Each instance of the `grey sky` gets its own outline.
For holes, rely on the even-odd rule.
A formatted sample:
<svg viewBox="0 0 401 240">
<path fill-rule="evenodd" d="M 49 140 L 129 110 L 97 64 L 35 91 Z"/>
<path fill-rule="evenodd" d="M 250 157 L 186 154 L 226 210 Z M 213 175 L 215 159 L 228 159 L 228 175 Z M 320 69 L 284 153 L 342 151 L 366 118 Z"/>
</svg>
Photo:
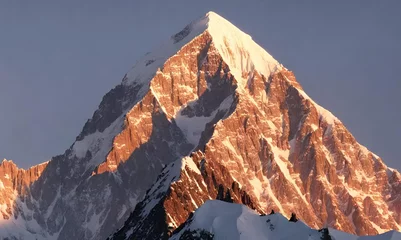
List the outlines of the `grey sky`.
<svg viewBox="0 0 401 240">
<path fill-rule="evenodd" d="M 301 1 L 239 1 L 112 1 L 57 1 L 6 1 L 0 2 L 0 158 L 12 159 L 19 165 L 25 168 L 44 161 L 68 148 L 98 105 L 103 95 L 121 80 L 123 76 L 139 57 L 185 26 L 189 22 L 211 10 L 215 11 L 246 32 L 286 67 L 294 71 L 298 80 L 313 99 L 341 119 L 358 141 L 382 157 L 389 166 L 401 169 L 401 161 L 399 153 L 401 130 L 401 80 L 399 70 L 401 66 L 401 2 L 397 0 L 391 1 Z"/>
</svg>

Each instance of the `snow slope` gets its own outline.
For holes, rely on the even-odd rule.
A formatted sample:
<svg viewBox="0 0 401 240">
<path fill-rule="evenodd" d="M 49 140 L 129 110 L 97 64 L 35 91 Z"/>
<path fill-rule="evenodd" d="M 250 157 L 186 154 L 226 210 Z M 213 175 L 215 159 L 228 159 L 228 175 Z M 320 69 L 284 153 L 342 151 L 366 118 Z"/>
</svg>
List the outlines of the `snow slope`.
<svg viewBox="0 0 401 240">
<path fill-rule="evenodd" d="M 174 234 L 170 239 L 177 240 L 187 231 L 193 233 L 194 239 L 198 239 L 195 237 L 202 229 L 214 235 L 213 239 L 218 240 L 228 239 L 233 240 L 290 240 L 296 239 L 303 240 L 317 240 L 322 238 L 322 232 L 310 228 L 301 221 L 294 222 L 290 222 L 282 215 L 278 213 L 265 216 L 261 216 L 244 205 L 229 203 L 217 200 L 211 200 L 204 203 L 200 208 L 196 210 L 192 218 L 188 219 L 185 226 L 179 232 Z M 329 233 L 332 239 L 339 240 L 397 240 L 401 239 L 401 233 L 395 231 L 391 231 L 380 235 L 359 237 L 339 231 L 333 229 L 329 229 Z"/>
<path fill-rule="evenodd" d="M 253 38 L 239 29 L 224 18 L 213 12 L 208 12 L 206 15 L 194 21 L 188 25 L 181 31 L 170 38 L 153 51 L 147 54 L 137 62 L 131 70 L 127 73 L 127 77 L 123 84 L 141 84 L 149 82 L 155 74 L 171 56 L 173 56 L 184 46 L 202 33 L 206 31 L 213 37 L 213 43 L 237 79 L 242 79 L 242 74 L 252 72 L 256 70 L 265 76 L 269 76 L 274 71 L 282 68 L 282 65 L 276 60 L 265 50 L 251 39 Z M 239 83 L 243 88 L 247 82 L 241 82 Z"/>
</svg>

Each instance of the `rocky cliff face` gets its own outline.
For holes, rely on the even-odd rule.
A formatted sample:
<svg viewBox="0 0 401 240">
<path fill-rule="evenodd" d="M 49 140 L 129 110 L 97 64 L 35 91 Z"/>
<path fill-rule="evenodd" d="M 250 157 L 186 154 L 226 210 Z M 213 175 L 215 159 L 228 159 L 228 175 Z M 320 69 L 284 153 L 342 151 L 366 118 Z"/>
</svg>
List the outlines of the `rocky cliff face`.
<svg viewBox="0 0 401 240">
<path fill-rule="evenodd" d="M 0 213 L 3 219 L 13 221 L 9 218 L 19 217 L 25 220 L 29 220 L 33 215 L 23 210 L 28 206 L 32 206 L 31 198 L 18 198 L 18 196 L 29 196 L 30 192 L 30 188 L 31 184 L 37 180 L 40 176 L 47 165 L 47 162 L 34 166 L 28 169 L 29 170 L 20 169 L 10 160 L 4 159 L 0 165 Z"/>
<path fill-rule="evenodd" d="M 159 102 L 165 106 L 175 105 L 171 96 L 178 94 L 179 85 L 186 85 L 194 91 L 194 83 L 206 81 L 208 87 L 205 94 L 190 102 L 182 102 L 183 107 L 189 106 L 200 113 L 186 116 L 193 124 L 203 118 L 205 126 L 190 155 L 166 167 L 157 183 L 156 182 L 122 229 L 114 235 L 114 239 L 123 238 L 127 235 L 142 238 L 157 239 L 159 235 L 167 236 L 168 226 L 177 227 L 187 219 L 188 215 L 209 199 L 215 199 L 220 185 L 229 190 L 235 202 L 243 203 L 264 214 L 272 209 L 287 216 L 294 212 L 311 227 L 320 228 L 327 225 L 348 232 L 361 235 L 376 234 L 392 229 L 400 229 L 399 198 L 400 175 L 397 171 L 387 168 L 380 158 L 361 146 L 337 118 L 310 99 L 296 80 L 292 72 L 277 64 L 269 74 L 255 67 L 254 60 L 248 49 L 244 48 L 241 56 L 235 55 L 237 45 L 224 44 L 220 50 L 213 31 L 208 29 L 192 41 L 167 63 L 182 66 L 177 60 L 193 55 L 193 60 L 203 58 L 202 65 L 194 69 L 188 66 L 189 74 L 180 74 L 182 80 L 174 80 L 175 88 L 171 89 L 171 79 L 165 78 L 159 84 L 158 94 L 166 97 Z M 229 60 L 232 53 L 236 57 L 252 63 L 248 69 L 240 69 Z M 217 109 L 214 105 L 205 103 L 215 102 L 216 105 L 222 104 L 217 97 L 226 98 L 222 103 L 229 105 L 225 113 L 220 106 L 217 111 L 222 113 L 205 120 Z M 148 228 L 152 221 L 163 222 L 165 227 L 159 232 Z M 228 94 L 214 94 L 216 84 L 224 85 Z M 183 116 L 167 111 L 168 115 L 175 115 L 179 123 Z M 192 45 L 208 47 L 194 50 Z M 199 77 L 190 84 L 191 75 Z M 156 218 L 151 212 L 158 212 Z"/>
<path fill-rule="evenodd" d="M 7 204 L 0 226 L 0 236 L 27 239 L 104 239 L 118 229 L 112 238 L 167 239 L 170 231 L 184 223 L 190 214 L 207 200 L 216 198 L 219 188 L 230 194 L 234 202 L 242 203 L 262 213 L 274 210 L 288 216 L 292 211 L 311 227 L 320 228 L 327 225 L 344 231 L 363 235 L 380 233 L 390 229 L 401 229 L 401 175 L 396 171 L 388 168 L 381 159 L 359 144 L 339 120 L 308 97 L 292 73 L 281 65 L 244 33 L 216 14 L 211 13 L 190 24 L 159 48 L 143 57 L 124 78 L 122 83 L 105 95 L 98 109 L 86 124 L 74 143 L 66 152 L 47 163 L 22 172 L 19 178 L 13 175 L 9 183 L 2 178 L 7 193 L 0 203 Z M 7 209 L 22 202 L 21 215 Z M 11 182 L 21 182 L 18 188 Z M 22 217 L 22 213 L 30 213 L 29 217 Z"/>
</svg>

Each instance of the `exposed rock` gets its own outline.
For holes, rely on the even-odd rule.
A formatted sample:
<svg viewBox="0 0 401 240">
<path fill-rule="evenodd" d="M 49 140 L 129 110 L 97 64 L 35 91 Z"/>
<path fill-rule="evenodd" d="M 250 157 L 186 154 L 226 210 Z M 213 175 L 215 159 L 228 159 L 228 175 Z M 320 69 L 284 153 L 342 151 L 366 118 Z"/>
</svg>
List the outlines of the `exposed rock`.
<svg viewBox="0 0 401 240">
<path fill-rule="evenodd" d="M 380 158 L 361 146 L 339 120 L 308 97 L 296 80 L 294 74 L 282 66 L 248 36 L 214 13 L 210 13 L 172 37 L 167 45 L 143 57 L 124 78 L 122 83 L 105 95 L 98 109 L 88 121 L 74 143 L 64 154 L 54 157 L 51 161 L 25 171 L 8 162 L 3 162 L 0 168 L 0 178 L 4 186 L 0 203 L 3 220 L 0 229 L 10 235 L 0 237 L 32 237 L 40 239 L 104 239 L 114 233 L 111 239 L 123 239 L 129 236 L 138 239 L 167 239 L 171 231 L 186 221 L 192 212 L 209 199 L 215 199 L 217 195 L 235 203 L 243 203 L 263 215 L 273 209 L 287 217 L 294 211 L 298 218 L 313 228 L 327 226 L 362 235 L 381 233 L 391 229 L 401 229 L 401 177 L 398 172 L 387 167 Z M 223 193 L 218 194 L 220 185 Z"/>
<path fill-rule="evenodd" d="M 234 85 L 233 102 L 228 113 L 206 125 L 196 150 L 178 164 L 177 169 L 183 169 L 172 180 L 169 187 L 165 187 L 165 193 L 159 192 L 160 196 L 168 195 L 164 199 L 157 198 L 164 206 L 167 223 L 177 227 L 184 222 L 188 215 L 208 199 L 224 199 L 226 189 L 231 189 L 233 202 L 246 204 L 261 213 L 265 213 L 273 209 L 287 216 L 294 212 L 303 221 L 315 228 L 322 228 L 325 224 L 352 233 L 363 235 L 380 233 L 392 229 L 399 229 L 398 212 L 391 210 L 394 206 L 393 202 L 388 202 L 382 193 L 394 189 L 387 184 L 392 180 L 384 175 L 388 169 L 378 157 L 359 144 L 339 120 L 329 112 L 318 105 L 306 95 L 292 73 L 283 67 L 267 77 L 257 71 L 249 72 L 242 76 L 249 76 L 248 85 L 242 90 L 236 75 L 230 75 L 232 65 L 227 64 L 217 79 L 218 67 L 226 65 L 212 59 L 218 59 L 213 39 L 206 49 L 199 52 L 206 57 L 201 68 L 205 66 L 218 82 L 225 83 L 229 81 Z M 193 103 L 200 112 L 189 116 L 204 116 L 216 109 L 210 104 L 203 104 L 204 100 L 200 98 Z M 198 41 L 207 41 L 208 32 L 193 41 L 200 45 Z M 191 161 L 198 167 L 194 170 L 187 168 L 186 161 Z M 149 194 L 144 200 L 144 204 L 155 200 Z M 139 217 L 150 221 L 145 213 Z M 213 85 L 208 90 L 213 92 Z M 162 186 L 169 185 L 167 181 Z"/>
</svg>

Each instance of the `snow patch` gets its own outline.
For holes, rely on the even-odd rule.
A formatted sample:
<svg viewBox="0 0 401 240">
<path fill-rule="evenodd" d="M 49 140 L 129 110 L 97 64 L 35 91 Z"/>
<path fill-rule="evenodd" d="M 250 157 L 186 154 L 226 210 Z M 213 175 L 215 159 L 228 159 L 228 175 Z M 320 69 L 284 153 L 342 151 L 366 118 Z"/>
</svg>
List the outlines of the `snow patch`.
<svg viewBox="0 0 401 240">
<path fill-rule="evenodd" d="M 311 124 L 312 132 L 316 131 L 318 128 L 318 126 L 314 124 Z"/>
<path fill-rule="evenodd" d="M 1 239 L 5 238 L 31 240 L 41 239 L 52 240 L 57 238 L 59 236 L 57 234 L 53 235 L 49 235 L 38 223 L 33 217 L 34 212 L 27 207 L 26 203 L 22 201 L 18 196 L 18 192 L 14 191 L 12 196 L 13 200 L 12 201 L 15 205 L 16 208 L 21 210 L 22 215 L 18 212 L 13 212 L 18 215 L 10 216 L 10 219 L 3 219 L 1 216 L 0 223 L 0 237 Z M 0 210 L 4 212 L 6 211 L 7 205 L 2 203 L 0 206 Z"/>
<path fill-rule="evenodd" d="M 198 144 L 201 137 L 201 135 L 204 130 L 207 123 L 211 121 L 214 117 L 214 115 L 213 115 L 206 117 L 190 117 L 183 115 L 180 114 L 182 113 L 178 113 L 175 117 L 175 119 L 177 126 L 181 129 L 189 143 L 190 143 L 195 146 Z"/>
<path fill-rule="evenodd" d="M 207 123 L 211 122 L 219 111 L 227 111 L 230 107 L 233 102 L 233 97 L 229 96 L 224 100 L 216 110 L 212 112 L 210 116 L 199 116 L 189 117 L 185 115 L 182 115 L 181 111 L 178 112 L 175 117 L 175 121 L 177 125 L 182 131 L 186 137 L 189 143 L 195 146 L 197 146 Z M 181 109 L 185 109 L 184 105 Z"/>
<path fill-rule="evenodd" d="M 184 170 L 185 170 L 185 167 L 187 167 L 194 172 L 200 175 L 201 173 L 199 169 L 191 157 L 184 157 L 182 160 L 182 164 L 181 169 Z"/>
<path fill-rule="evenodd" d="M 122 130 L 124 119 L 125 113 L 119 117 L 108 127 L 102 132 L 96 131 L 96 132 L 86 136 L 81 141 L 77 141 L 73 144 L 72 149 L 72 155 L 74 155 L 78 158 L 84 158 L 89 150 L 92 156 L 91 161 L 87 167 L 97 165 L 104 161 L 108 153 L 112 146 L 114 137 Z"/>
</svg>

